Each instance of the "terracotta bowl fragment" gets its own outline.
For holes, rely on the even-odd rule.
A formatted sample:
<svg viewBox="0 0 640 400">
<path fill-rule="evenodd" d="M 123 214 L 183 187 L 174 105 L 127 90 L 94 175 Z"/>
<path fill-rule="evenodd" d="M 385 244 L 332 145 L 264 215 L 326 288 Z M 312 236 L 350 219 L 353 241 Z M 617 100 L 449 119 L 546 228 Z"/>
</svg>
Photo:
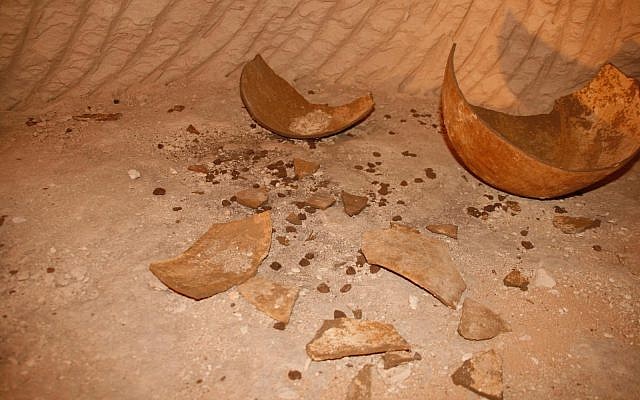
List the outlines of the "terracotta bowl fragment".
<svg viewBox="0 0 640 400">
<path fill-rule="evenodd" d="M 635 157 L 640 148 L 640 87 L 637 81 L 626 76 L 611 64 L 604 65 L 593 79 L 582 89 L 557 99 L 550 114 L 523 116 L 512 115 L 476 106 L 467 102 L 459 87 L 453 65 L 455 47 L 454 43 L 448 58 L 442 90 L 442 106 L 449 144 L 462 163 L 478 177 L 494 187 L 516 195 L 544 199 L 567 195 L 595 184 L 618 170 Z"/>
<path fill-rule="evenodd" d="M 274 72 L 267 64 L 260 55 L 256 55 L 254 59 L 246 64 L 243 68 L 240 80 L 240 91 L 242 100 L 253 119 L 265 128 L 277 134 L 290 138 L 305 139 L 326 137 L 345 130 L 364 120 L 374 110 L 374 103 L 371 94 L 359 98 L 348 104 L 332 107 L 326 104 L 314 104 L 309 102 L 292 87 L 289 83 Z"/>
</svg>

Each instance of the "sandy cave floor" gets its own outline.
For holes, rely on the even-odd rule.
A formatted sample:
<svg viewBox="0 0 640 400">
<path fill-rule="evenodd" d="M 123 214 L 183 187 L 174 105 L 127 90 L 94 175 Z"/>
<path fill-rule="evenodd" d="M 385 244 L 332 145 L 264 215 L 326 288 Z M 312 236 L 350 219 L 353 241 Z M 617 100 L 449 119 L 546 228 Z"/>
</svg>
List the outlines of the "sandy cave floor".
<svg viewBox="0 0 640 400">
<path fill-rule="evenodd" d="M 451 382 L 450 375 L 470 353 L 493 348 L 504 358 L 505 398 L 633 399 L 640 395 L 640 162 L 607 186 L 562 200 L 541 201 L 508 196 L 520 204 L 521 212 L 492 211 L 485 220 L 468 215 L 467 208 L 494 204 L 502 193 L 479 182 L 455 161 L 442 139 L 437 101 L 375 94 L 376 110 L 365 122 L 347 132 L 314 143 L 286 140 L 251 124 L 235 88 L 173 87 L 155 95 L 120 98 L 120 104 L 89 102 L 56 105 L 42 113 L 3 113 L 0 119 L 0 216 L 0 288 L 2 292 L 0 343 L 0 397 L 10 399 L 140 399 L 344 399 L 347 386 L 363 364 L 374 363 L 373 399 L 446 398 L 474 399 L 478 396 Z M 147 270 L 151 262 L 172 257 L 184 250 L 214 223 L 238 219 L 256 212 L 236 203 L 224 207 L 222 201 L 255 183 L 268 185 L 276 236 L 287 236 L 288 247 L 275 240 L 258 274 L 302 289 L 286 330 L 273 329 L 274 321 L 246 302 L 235 289 L 198 302 L 170 291 Z M 402 222 L 446 243 L 469 288 L 465 294 L 491 307 L 511 324 L 513 331 L 484 342 L 469 342 L 456 333 L 460 312 L 449 309 L 419 287 L 390 272 L 355 263 L 364 231 L 384 227 L 399 216 Z M 423 359 L 385 371 L 377 355 L 311 363 L 304 349 L 322 322 L 339 309 L 349 315 L 360 308 L 365 319 L 391 322 Z M 339 201 L 327 210 L 310 213 L 297 232 L 285 232 L 285 216 L 298 209 L 294 204 L 322 186 L 338 197 L 342 190 L 370 196 L 369 206 L 357 217 L 346 216 Z M 556 288 L 522 290 L 504 287 L 502 278 L 515 267 L 530 277 L 538 267 L 546 269 L 557 281 Z M 279 160 L 288 163 L 295 157 L 317 161 L 322 165 L 316 175 L 287 184 L 266 166 Z M 602 219 L 601 227 L 576 235 L 565 235 L 551 225 L 555 205 L 566 209 L 569 215 Z M 119 121 L 77 122 L 70 117 L 90 110 L 124 113 Z M 424 227 L 430 223 L 453 223 L 460 227 L 457 241 L 428 232 Z M 191 164 L 203 164 L 222 172 L 210 183 L 203 174 L 186 170 Z M 312 85 L 312 100 L 325 101 L 328 93 Z M 310 266 L 300 267 L 298 261 L 309 251 L 315 254 Z M 29 116 L 47 120 L 31 127 L 24 125 Z M 324 281 L 332 290 L 324 295 L 315 288 Z M 140 170 L 141 179 L 130 180 L 128 169 Z M 302 379 L 290 380 L 287 373 L 300 370 Z M 177 103 L 187 107 L 181 112 L 166 112 Z M 151 194 L 158 186 L 167 190 L 163 197 Z M 275 260 L 284 266 L 278 272 L 268 267 Z M 388 195 L 380 195 L 381 183 L 389 183 Z M 425 176 L 426 167 L 436 172 L 435 180 Z M 344 294 L 339 289 L 349 282 L 353 288 Z M 201 134 L 186 132 L 191 123 Z M 356 268 L 356 275 L 345 274 L 348 267 Z M 524 250 L 524 239 L 535 246 Z"/>
</svg>

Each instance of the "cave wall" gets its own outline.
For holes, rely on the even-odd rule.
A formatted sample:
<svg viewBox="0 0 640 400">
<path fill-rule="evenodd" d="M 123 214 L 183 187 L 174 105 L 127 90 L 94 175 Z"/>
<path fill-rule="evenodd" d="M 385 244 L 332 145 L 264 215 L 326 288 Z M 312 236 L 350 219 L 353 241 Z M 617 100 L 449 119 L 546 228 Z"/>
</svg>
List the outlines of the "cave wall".
<svg viewBox="0 0 640 400">
<path fill-rule="evenodd" d="M 565 0 L 453 0 L 449 1 L 427 0 L 218 0 L 52 0 L 48 1 L 2 0 L 0 10 L 0 109 L 25 109 L 70 96 L 111 95 L 128 90 L 142 90 L 171 82 L 236 82 L 242 64 L 258 52 L 288 80 L 312 78 L 328 82 L 420 96 L 437 95 L 451 43 L 458 42 L 456 61 L 461 86 L 473 103 L 518 113 L 544 112 L 554 98 L 580 86 L 606 61 L 611 61 L 629 75 L 640 78 L 640 0 L 569 1 Z"/>
</svg>

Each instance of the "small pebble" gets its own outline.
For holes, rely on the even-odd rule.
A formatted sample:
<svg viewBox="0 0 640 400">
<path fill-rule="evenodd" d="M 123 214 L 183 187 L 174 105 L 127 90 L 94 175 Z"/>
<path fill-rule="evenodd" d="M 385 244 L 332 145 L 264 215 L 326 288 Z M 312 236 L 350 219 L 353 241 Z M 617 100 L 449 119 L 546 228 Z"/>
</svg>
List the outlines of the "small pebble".
<svg viewBox="0 0 640 400">
<path fill-rule="evenodd" d="M 325 283 L 323 282 L 317 286 L 317 290 L 321 293 L 329 293 L 330 291 L 330 290 L 329 286 Z"/>
<path fill-rule="evenodd" d="M 345 284 L 340 288 L 340 292 L 343 293 L 349 292 L 351 290 L 352 286 L 351 284 Z"/>
<path fill-rule="evenodd" d="M 286 326 L 284 322 L 278 321 L 273 324 L 273 328 L 281 331 L 285 330 Z"/>
<path fill-rule="evenodd" d="M 282 265 L 278 262 L 275 261 L 270 264 L 270 268 L 275 271 L 277 271 L 281 269 L 282 267 Z"/>
<path fill-rule="evenodd" d="M 339 310 L 334 310 L 334 319 L 343 318 L 347 318 L 346 314 L 343 311 Z"/>
<path fill-rule="evenodd" d="M 163 188 L 158 187 L 153 190 L 153 195 L 164 195 L 166 194 L 166 190 Z"/>
<path fill-rule="evenodd" d="M 300 371 L 296 370 L 290 370 L 288 373 L 288 378 L 292 380 L 300 380 L 302 377 L 302 375 Z"/>
<path fill-rule="evenodd" d="M 348 275 L 355 275 L 356 273 L 356 271 L 354 267 L 350 266 L 348 268 L 347 266 L 346 273 Z"/>
</svg>

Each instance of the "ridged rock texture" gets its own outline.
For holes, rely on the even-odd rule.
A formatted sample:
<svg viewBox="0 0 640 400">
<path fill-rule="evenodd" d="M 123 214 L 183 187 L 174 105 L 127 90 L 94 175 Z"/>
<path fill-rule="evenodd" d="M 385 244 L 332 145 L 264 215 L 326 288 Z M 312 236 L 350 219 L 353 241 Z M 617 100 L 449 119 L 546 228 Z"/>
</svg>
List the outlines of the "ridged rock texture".
<svg viewBox="0 0 640 400">
<path fill-rule="evenodd" d="M 243 0 L 84 0 L 4 0 L 0 8 L 0 110 L 31 108 L 56 99 L 92 95 L 112 95 L 133 89 L 143 90 L 176 81 L 222 83 L 237 82 L 242 64 L 260 53 L 271 66 L 287 80 L 310 79 L 360 87 L 366 90 L 425 96 L 436 94 L 442 81 L 447 54 L 454 40 L 458 45 L 456 64 L 461 87 L 471 103 L 516 113 L 547 112 L 555 98 L 582 86 L 606 60 L 612 62 L 628 75 L 640 78 L 640 2 L 636 0 L 567 1 L 419 0 Z"/>
</svg>

